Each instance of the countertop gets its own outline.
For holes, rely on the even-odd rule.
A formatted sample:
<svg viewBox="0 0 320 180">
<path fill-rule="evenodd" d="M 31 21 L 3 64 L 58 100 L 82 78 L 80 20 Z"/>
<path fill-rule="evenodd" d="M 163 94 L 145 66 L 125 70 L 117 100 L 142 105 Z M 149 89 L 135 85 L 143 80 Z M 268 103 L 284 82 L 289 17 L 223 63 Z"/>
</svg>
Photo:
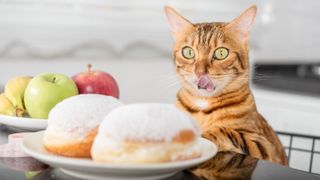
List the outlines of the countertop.
<svg viewBox="0 0 320 180">
<path fill-rule="evenodd" d="M 240 179 L 265 180 L 282 180 L 284 179 L 299 180 L 303 179 L 314 180 L 320 179 L 320 177 L 315 175 L 298 170 L 276 164 L 266 161 L 253 158 L 249 156 L 228 152 L 220 152 L 213 157 L 213 158 L 199 166 L 197 170 L 193 169 L 192 172 L 186 171 L 180 172 L 167 179 L 174 180 L 200 180 L 199 174 L 205 174 L 203 177 L 210 179 Z M 22 158 L 6 158 L 2 157 L 0 160 L 0 172 L 1 180 L 21 180 L 25 179 L 34 180 L 67 180 L 76 179 L 65 174 L 58 168 L 49 167 L 30 157 Z M 0 125 L 0 144 L 6 143 L 8 134 L 14 133 L 14 129 L 7 128 L 3 125 Z"/>
</svg>

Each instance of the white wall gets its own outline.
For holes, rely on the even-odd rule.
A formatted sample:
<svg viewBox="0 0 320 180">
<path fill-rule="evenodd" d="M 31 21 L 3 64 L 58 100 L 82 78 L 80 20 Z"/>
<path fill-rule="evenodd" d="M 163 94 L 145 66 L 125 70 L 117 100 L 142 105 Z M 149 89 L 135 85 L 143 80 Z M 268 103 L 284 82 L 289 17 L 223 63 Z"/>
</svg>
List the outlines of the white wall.
<svg viewBox="0 0 320 180">
<path fill-rule="evenodd" d="M 306 61 L 319 62 L 320 49 L 320 24 L 318 20 L 320 16 L 318 9 L 320 1 L 316 0 L 294 0 L 283 0 L 279 1 L 273 0 L 228 0 L 224 1 L 216 0 L 170 0 L 153 1 L 141 0 L 130 1 L 94 0 L 70 0 L 66 1 L 60 0 L 17 0 L 13 1 L 0 1 L 0 59 L 35 58 L 45 59 L 49 58 L 108 57 L 120 57 L 129 50 L 131 56 L 142 57 L 169 57 L 172 44 L 171 34 L 163 10 L 163 5 L 168 4 L 175 7 L 193 22 L 214 21 L 230 21 L 246 8 L 255 3 L 259 5 L 258 16 L 252 34 L 251 48 L 258 60 L 266 59 L 270 62 Z M 137 49 L 149 49 L 142 54 L 133 52 Z"/>
</svg>

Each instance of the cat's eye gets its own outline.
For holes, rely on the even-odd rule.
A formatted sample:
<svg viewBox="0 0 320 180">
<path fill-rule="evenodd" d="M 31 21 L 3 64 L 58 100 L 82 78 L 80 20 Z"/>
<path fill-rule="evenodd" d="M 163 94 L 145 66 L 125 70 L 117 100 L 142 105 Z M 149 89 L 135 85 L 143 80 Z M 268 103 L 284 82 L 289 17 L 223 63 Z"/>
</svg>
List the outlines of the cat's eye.
<svg viewBox="0 0 320 180">
<path fill-rule="evenodd" d="M 228 49 L 223 47 L 221 47 L 217 48 L 214 52 L 214 59 L 218 60 L 222 60 L 228 57 L 229 53 L 229 50 Z"/>
<path fill-rule="evenodd" d="M 195 57 L 195 53 L 193 49 L 190 47 L 187 46 L 182 49 L 182 53 L 183 57 L 187 59 L 191 59 Z"/>
</svg>

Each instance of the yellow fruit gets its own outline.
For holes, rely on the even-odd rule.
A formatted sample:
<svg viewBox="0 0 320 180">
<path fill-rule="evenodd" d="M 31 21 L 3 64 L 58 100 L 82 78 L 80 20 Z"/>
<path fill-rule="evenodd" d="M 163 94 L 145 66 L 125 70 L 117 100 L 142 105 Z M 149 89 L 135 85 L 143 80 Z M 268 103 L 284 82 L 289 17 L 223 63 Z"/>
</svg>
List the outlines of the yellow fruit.
<svg viewBox="0 0 320 180">
<path fill-rule="evenodd" d="M 17 113 L 15 108 L 11 102 L 9 100 L 4 94 L 3 92 L 1 95 L 0 93 L 0 114 L 12 116 L 16 116 Z"/>
<path fill-rule="evenodd" d="M 24 94 L 26 87 L 31 79 L 32 79 L 32 77 L 26 76 L 19 76 L 21 77 L 16 77 L 9 80 L 5 86 L 5 91 L 4 93 L 7 98 L 8 98 L 15 108 L 18 113 L 17 112 L 17 116 L 22 116 L 25 112 L 25 108 L 23 98 L 24 100 Z"/>
</svg>

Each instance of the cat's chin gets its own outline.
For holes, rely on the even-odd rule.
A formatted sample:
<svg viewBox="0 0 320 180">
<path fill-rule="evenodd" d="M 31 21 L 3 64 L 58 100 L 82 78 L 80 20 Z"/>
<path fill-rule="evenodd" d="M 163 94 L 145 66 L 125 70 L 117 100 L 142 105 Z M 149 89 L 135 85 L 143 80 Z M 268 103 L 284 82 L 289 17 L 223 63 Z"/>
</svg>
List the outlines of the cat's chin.
<svg viewBox="0 0 320 180">
<path fill-rule="evenodd" d="M 195 96 L 207 98 L 215 96 L 220 92 L 216 89 L 215 89 L 208 91 L 208 90 L 195 87 L 190 87 L 190 85 L 187 89 L 186 87 L 182 89 L 188 90 L 187 91 Z"/>
<path fill-rule="evenodd" d="M 204 89 L 198 89 L 197 88 L 196 93 L 198 96 L 207 97 L 212 97 L 216 95 L 217 93 L 217 91 L 216 90 L 208 91 Z"/>
</svg>

